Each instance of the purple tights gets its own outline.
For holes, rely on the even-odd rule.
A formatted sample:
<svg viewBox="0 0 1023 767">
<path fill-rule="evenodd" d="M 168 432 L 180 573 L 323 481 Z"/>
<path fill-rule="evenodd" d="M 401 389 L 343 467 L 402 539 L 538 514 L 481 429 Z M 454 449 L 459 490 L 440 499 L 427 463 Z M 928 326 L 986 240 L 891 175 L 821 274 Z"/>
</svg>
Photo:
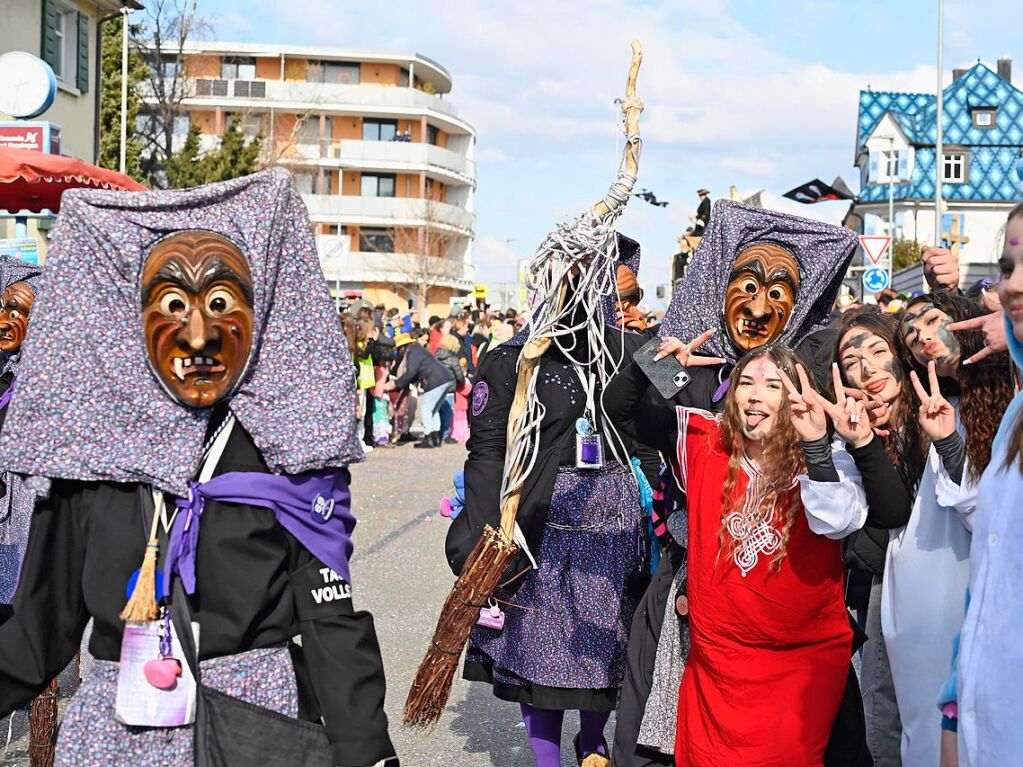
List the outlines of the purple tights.
<svg viewBox="0 0 1023 767">
<path fill-rule="evenodd" d="M 564 710 L 542 709 L 521 702 L 522 717 L 538 767 L 560 767 L 561 736 Z M 605 754 L 603 731 L 610 715 L 608 711 L 580 711 L 580 747 L 583 754 L 594 753 Z"/>
</svg>

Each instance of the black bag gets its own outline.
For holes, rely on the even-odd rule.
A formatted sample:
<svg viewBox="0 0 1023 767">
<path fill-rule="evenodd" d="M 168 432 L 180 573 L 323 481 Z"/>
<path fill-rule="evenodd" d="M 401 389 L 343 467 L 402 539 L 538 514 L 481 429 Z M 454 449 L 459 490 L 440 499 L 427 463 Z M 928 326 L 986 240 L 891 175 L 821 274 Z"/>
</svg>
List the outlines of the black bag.
<svg viewBox="0 0 1023 767">
<path fill-rule="evenodd" d="M 191 629 L 191 615 L 180 579 L 175 578 L 171 613 L 182 651 L 197 682 L 196 715 L 194 729 L 194 767 L 250 767 L 257 764 L 263 767 L 333 767 L 332 752 L 325 728 L 321 725 L 293 718 L 232 697 L 202 684 L 197 660 L 198 656 Z"/>
</svg>

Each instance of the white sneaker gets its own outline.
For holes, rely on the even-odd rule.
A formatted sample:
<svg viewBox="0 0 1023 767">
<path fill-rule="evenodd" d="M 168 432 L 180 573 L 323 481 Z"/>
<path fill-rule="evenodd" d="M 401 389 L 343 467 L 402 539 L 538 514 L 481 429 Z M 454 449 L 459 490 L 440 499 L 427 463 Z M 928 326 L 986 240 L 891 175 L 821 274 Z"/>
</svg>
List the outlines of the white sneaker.
<svg viewBox="0 0 1023 767">
<path fill-rule="evenodd" d="M 368 454 L 374 451 L 374 447 L 363 444 L 363 446 L 364 454 Z"/>
</svg>

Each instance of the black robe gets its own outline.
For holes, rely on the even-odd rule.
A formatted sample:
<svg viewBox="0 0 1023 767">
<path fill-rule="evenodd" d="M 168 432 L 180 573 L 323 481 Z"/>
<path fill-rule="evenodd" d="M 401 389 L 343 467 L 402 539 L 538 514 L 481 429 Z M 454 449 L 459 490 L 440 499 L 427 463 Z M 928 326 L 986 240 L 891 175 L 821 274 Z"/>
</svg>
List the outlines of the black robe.
<svg viewBox="0 0 1023 767">
<path fill-rule="evenodd" d="M 276 521 L 272 510 L 209 500 L 203 513 L 196 562 L 197 594 L 188 601 L 194 619 L 200 623 L 200 659 L 219 657 L 287 642 L 300 633 L 303 646 L 293 649 L 300 699 L 300 717 L 317 722 L 322 714 L 337 765 L 367 767 L 394 755 L 384 712 L 384 672 L 371 614 L 354 609 L 350 598 L 317 605 L 310 592 L 323 586 L 322 564 Z M 140 503 L 137 484 L 54 480 L 49 498 L 36 505 L 12 618 L 0 628 L 0 716 L 34 698 L 75 657 L 88 619 L 94 620 L 89 650 L 98 660 L 119 661 L 123 624 L 118 615 L 125 603 L 128 578 L 141 564 L 151 522 Z M 233 471 L 268 473 L 268 469 L 251 438 L 237 422 L 213 476 Z"/>
</svg>

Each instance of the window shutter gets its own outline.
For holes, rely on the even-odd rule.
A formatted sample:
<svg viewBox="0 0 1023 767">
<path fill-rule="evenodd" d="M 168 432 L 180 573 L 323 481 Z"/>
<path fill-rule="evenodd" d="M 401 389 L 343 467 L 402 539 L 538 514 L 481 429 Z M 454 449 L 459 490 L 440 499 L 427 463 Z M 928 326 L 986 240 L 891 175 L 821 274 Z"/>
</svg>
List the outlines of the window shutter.
<svg viewBox="0 0 1023 767">
<path fill-rule="evenodd" d="M 875 182 L 879 179 L 879 175 L 878 162 L 879 162 L 878 153 L 874 152 L 869 152 L 869 168 L 868 181 Z"/>
<path fill-rule="evenodd" d="M 77 14 L 77 61 L 76 86 L 80 92 L 85 93 L 89 91 L 89 51 L 88 16 L 80 10 Z"/>
<path fill-rule="evenodd" d="M 898 153 L 898 169 L 897 171 L 899 180 L 908 180 L 909 176 L 908 165 L 908 160 L 909 150 L 900 150 Z"/>
<path fill-rule="evenodd" d="M 42 33 L 40 49 L 40 57 L 54 70 L 58 69 L 58 58 L 59 52 L 56 31 L 58 21 L 57 8 L 52 0 L 41 0 L 42 6 Z"/>
</svg>

